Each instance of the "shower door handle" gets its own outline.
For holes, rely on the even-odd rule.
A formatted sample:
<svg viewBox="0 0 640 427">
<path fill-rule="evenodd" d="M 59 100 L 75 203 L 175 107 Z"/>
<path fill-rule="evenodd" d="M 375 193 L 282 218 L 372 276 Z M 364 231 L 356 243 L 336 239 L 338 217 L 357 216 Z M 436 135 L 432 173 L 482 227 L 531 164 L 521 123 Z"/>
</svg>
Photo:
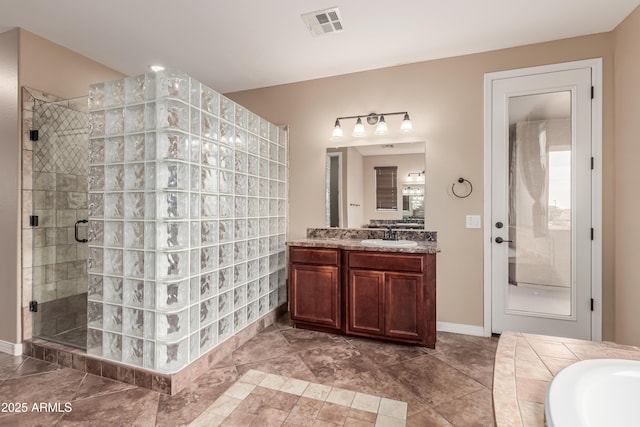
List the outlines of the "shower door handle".
<svg viewBox="0 0 640 427">
<path fill-rule="evenodd" d="M 80 220 L 76 221 L 75 226 L 75 230 L 74 235 L 75 239 L 77 242 L 84 243 L 88 242 L 88 239 L 83 239 L 79 238 L 78 230 L 79 224 L 84 223 L 88 223 L 88 220 L 86 219 L 82 219 L 84 220 Z"/>
</svg>

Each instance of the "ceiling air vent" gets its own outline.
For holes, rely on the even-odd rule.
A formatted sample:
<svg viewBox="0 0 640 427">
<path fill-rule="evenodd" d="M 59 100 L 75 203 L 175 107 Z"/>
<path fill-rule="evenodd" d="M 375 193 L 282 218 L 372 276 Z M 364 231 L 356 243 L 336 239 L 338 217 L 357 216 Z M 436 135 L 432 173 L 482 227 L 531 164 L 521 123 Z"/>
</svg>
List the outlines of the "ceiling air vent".
<svg viewBox="0 0 640 427">
<path fill-rule="evenodd" d="M 312 12 L 301 15 L 302 18 L 305 24 L 313 36 L 323 35 L 324 34 L 343 31 L 343 26 L 341 20 L 340 13 L 337 7 Z"/>
</svg>

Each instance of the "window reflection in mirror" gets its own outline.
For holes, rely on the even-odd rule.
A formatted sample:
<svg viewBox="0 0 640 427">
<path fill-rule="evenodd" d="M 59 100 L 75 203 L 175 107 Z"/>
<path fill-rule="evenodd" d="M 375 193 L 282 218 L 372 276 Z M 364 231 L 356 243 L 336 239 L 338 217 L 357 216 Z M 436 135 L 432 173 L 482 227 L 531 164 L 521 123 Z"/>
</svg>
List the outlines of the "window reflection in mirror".
<svg viewBox="0 0 640 427">
<path fill-rule="evenodd" d="M 326 226 L 333 227 L 354 228 L 391 226 L 399 228 L 424 228 L 425 196 L 424 172 L 425 168 L 425 142 L 405 142 L 394 144 L 363 144 L 331 148 L 327 148 L 326 167 Z M 376 194 L 376 167 L 396 167 L 396 209 L 378 209 Z M 407 194 L 408 186 L 413 190 L 414 194 Z"/>
</svg>

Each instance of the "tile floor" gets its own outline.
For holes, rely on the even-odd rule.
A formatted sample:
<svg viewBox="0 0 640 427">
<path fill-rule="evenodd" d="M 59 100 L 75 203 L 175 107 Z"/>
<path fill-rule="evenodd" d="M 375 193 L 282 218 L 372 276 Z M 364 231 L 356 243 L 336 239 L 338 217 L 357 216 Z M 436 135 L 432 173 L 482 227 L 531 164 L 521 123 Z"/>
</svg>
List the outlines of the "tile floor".
<svg viewBox="0 0 640 427">
<path fill-rule="evenodd" d="M 307 425 L 330 426 L 355 426 L 402 427 L 406 426 L 407 403 L 372 395 L 267 373 L 250 369 L 190 425 L 194 427 L 206 427 L 224 425 L 250 426 L 255 425 L 281 425 L 290 426 Z M 270 409 L 265 411 L 265 402 Z"/>
<path fill-rule="evenodd" d="M 13 357 L 0 352 L 0 426 L 72 425 L 199 426 L 260 426 L 394 426 L 405 420 L 407 426 L 493 426 L 492 393 L 493 366 L 498 339 L 438 332 L 436 350 L 349 337 L 344 337 L 292 328 L 285 315 L 273 325 L 239 348 L 228 358 L 175 396 L 170 396 L 77 371 L 27 357 Z M 406 406 L 406 414 L 387 417 L 382 401 L 387 405 Z M 337 396 L 344 392 L 354 397 L 349 406 Z M 322 390 L 336 391 L 335 397 L 323 399 Z M 372 401 L 378 402 L 378 413 L 372 413 Z M 15 413 L 19 408 L 25 408 L 24 413 Z"/>
</svg>

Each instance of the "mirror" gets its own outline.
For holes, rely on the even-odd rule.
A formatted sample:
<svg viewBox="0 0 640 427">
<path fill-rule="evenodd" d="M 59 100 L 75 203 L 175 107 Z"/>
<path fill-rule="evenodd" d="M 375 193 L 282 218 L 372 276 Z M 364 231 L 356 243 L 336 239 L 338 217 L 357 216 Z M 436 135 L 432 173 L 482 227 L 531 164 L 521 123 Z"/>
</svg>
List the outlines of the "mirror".
<svg viewBox="0 0 640 427">
<path fill-rule="evenodd" d="M 362 144 L 327 148 L 326 154 L 326 227 L 359 228 L 392 226 L 398 228 L 424 228 L 425 197 L 425 142 L 412 142 L 376 144 Z M 396 190 L 398 201 L 396 210 L 376 210 L 376 183 L 374 167 L 397 166 L 397 177 Z"/>
<path fill-rule="evenodd" d="M 424 218 L 424 183 L 418 183 L 404 183 L 402 186 L 402 197 L 403 201 L 402 205 L 403 215 L 405 219 L 414 217 L 417 218 Z"/>
</svg>

